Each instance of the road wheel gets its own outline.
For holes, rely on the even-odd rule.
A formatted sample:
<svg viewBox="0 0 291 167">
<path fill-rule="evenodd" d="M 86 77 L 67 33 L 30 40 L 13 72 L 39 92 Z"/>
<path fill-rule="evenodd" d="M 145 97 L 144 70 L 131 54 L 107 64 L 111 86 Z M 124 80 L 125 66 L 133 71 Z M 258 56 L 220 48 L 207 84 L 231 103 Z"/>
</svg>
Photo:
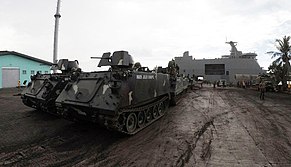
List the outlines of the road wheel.
<svg viewBox="0 0 291 167">
<path fill-rule="evenodd" d="M 135 114 L 136 113 L 130 113 L 127 118 L 126 121 L 126 129 L 128 133 L 132 133 L 136 130 L 137 124 L 137 118 Z"/>
<path fill-rule="evenodd" d="M 149 122 L 152 120 L 152 108 L 148 108 L 150 109 L 147 109 L 146 114 L 146 121 Z"/>
<path fill-rule="evenodd" d="M 139 113 L 138 111 L 138 117 L 137 115 L 138 121 L 138 126 L 140 127 L 144 126 L 144 124 L 146 120 L 145 112 L 144 111 L 140 111 Z"/>
<path fill-rule="evenodd" d="M 164 102 L 161 102 L 158 107 L 158 111 L 159 115 L 164 115 L 165 111 L 165 106 Z"/>
<path fill-rule="evenodd" d="M 156 105 L 155 107 L 154 105 L 153 112 L 153 118 L 156 119 L 159 115 L 158 109 L 158 105 Z"/>
</svg>

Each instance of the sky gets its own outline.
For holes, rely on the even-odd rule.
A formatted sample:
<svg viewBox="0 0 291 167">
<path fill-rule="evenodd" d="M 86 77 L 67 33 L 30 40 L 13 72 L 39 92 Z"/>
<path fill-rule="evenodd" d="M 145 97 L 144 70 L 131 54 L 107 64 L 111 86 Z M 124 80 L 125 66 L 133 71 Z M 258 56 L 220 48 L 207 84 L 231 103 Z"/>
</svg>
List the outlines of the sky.
<svg viewBox="0 0 291 167">
<path fill-rule="evenodd" d="M 182 56 L 184 51 L 188 51 L 195 59 L 210 58 L 219 58 L 230 53 L 230 46 L 224 42 L 229 41 L 238 42 L 237 48 L 244 53 L 249 52 L 254 52 L 258 54 L 258 63 L 266 70 L 273 60 L 266 52 L 276 50 L 275 39 L 282 39 L 284 35 L 291 36 L 291 0 L 285 0 L 160 0 L 62 0 L 60 11 L 59 40 L 58 59 L 78 60 L 83 71 L 97 71 L 98 60 L 89 57 L 100 56 L 105 52 L 112 52 L 122 50 L 128 51 L 132 55 L 134 60 L 151 69 L 157 66 L 166 67 L 169 60 L 178 56 Z M 52 62 L 53 58 L 53 39 L 56 8 L 57 0 L 1 0 L 0 11 L 0 50 L 14 51 Z"/>
</svg>

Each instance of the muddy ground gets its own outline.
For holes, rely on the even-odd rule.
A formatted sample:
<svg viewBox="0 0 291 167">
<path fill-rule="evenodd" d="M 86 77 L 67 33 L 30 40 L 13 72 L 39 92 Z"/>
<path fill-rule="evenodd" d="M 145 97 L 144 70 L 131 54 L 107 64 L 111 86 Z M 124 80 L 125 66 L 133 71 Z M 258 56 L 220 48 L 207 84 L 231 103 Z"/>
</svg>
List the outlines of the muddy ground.
<svg viewBox="0 0 291 167">
<path fill-rule="evenodd" d="M 0 166 L 106 166 L 212 166 L 256 166 L 260 167 L 267 166 L 291 166 L 291 95 L 267 92 L 265 101 L 259 100 L 259 93 L 253 90 L 230 88 L 217 88 L 205 87 L 198 90 L 190 91 L 181 99 L 177 106 L 169 108 L 167 114 L 162 118 L 134 136 L 129 137 L 112 132 L 95 125 L 70 122 L 45 113 L 34 110 L 23 105 L 19 96 L 12 96 L 18 91 L 12 90 L 0 90 Z"/>
</svg>

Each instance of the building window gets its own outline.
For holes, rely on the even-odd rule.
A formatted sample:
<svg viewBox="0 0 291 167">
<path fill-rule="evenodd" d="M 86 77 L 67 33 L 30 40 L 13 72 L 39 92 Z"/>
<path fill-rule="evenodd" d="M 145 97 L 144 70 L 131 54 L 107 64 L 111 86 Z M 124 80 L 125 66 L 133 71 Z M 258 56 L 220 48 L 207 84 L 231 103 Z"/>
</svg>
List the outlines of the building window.
<svg viewBox="0 0 291 167">
<path fill-rule="evenodd" d="M 24 74 L 26 74 L 26 70 L 22 70 L 22 74 L 26 75 Z"/>
<path fill-rule="evenodd" d="M 37 71 L 37 73 L 42 74 L 42 71 Z"/>
<path fill-rule="evenodd" d="M 45 71 L 45 74 L 48 74 L 48 71 Z"/>
<path fill-rule="evenodd" d="M 226 75 L 229 75 L 229 71 L 226 71 Z"/>
<path fill-rule="evenodd" d="M 35 71 L 33 70 L 31 70 L 31 74 L 34 75 L 35 73 Z"/>
</svg>

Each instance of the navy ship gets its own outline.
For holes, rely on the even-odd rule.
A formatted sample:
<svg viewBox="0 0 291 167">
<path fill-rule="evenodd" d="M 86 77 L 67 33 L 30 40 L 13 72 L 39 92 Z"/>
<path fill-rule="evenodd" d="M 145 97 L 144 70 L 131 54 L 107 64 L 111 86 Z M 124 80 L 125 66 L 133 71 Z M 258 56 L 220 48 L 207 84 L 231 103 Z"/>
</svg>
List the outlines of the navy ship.
<svg viewBox="0 0 291 167">
<path fill-rule="evenodd" d="M 253 76 L 258 75 L 264 73 L 264 72 L 258 63 L 256 58 L 258 54 L 254 53 L 242 53 L 242 51 L 238 51 L 236 47 L 237 46 L 237 42 L 230 41 L 225 43 L 231 45 L 230 55 L 224 55 L 220 58 L 210 59 L 194 59 L 190 56 L 188 51 L 184 52 L 183 57 L 175 57 L 175 61 L 179 68 L 179 73 L 186 76 L 188 75 L 192 76 L 193 75 L 202 77 L 206 80 L 212 82 L 218 81 L 220 80 L 224 80 L 229 83 L 233 83 L 237 82 L 236 76 L 241 75 L 249 75 Z"/>
</svg>

